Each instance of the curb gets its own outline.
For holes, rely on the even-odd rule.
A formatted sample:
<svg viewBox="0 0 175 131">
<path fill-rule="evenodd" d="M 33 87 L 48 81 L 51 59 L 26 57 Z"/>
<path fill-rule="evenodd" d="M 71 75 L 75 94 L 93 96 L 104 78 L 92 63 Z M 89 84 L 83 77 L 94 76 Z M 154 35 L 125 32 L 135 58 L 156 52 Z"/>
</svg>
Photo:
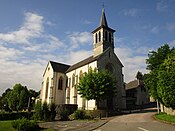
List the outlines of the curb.
<svg viewBox="0 0 175 131">
<path fill-rule="evenodd" d="M 152 117 L 154 120 L 167 124 L 169 124 L 175 126 L 175 123 L 170 122 L 156 118 L 155 114 L 156 115 L 155 113 Z"/>
</svg>

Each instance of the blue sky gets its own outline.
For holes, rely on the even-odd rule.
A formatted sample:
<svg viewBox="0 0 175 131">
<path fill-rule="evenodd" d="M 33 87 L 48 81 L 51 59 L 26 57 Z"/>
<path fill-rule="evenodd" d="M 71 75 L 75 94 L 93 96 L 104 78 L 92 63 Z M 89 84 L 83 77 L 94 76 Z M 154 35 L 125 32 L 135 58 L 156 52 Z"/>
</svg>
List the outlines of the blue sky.
<svg viewBox="0 0 175 131">
<path fill-rule="evenodd" d="M 2 94 L 7 88 L 11 88 L 14 84 L 19 83 L 35 90 L 40 90 L 41 86 L 43 72 L 49 60 L 66 63 L 71 65 L 79 61 L 92 55 L 92 36 L 91 31 L 98 27 L 100 20 L 102 8 L 103 2 L 105 6 L 105 11 L 109 27 L 110 27 L 116 30 L 115 35 L 115 52 L 124 65 L 124 74 L 125 82 L 135 79 L 135 76 L 138 70 L 144 73 L 147 72 L 145 68 L 146 66 L 145 61 L 149 50 L 155 50 L 166 42 L 172 47 L 175 46 L 175 0 L 105 0 L 37 0 L 0 0 L 0 73 L 0 89 L 1 87 L 0 94 Z"/>
</svg>

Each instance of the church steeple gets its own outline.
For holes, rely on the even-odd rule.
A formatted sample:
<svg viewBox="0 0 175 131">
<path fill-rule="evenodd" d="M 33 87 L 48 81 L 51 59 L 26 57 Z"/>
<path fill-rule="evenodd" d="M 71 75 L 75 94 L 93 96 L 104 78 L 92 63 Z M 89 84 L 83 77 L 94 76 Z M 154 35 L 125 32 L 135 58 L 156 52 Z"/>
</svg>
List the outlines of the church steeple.
<svg viewBox="0 0 175 131">
<path fill-rule="evenodd" d="M 92 32 L 93 34 L 94 39 L 93 46 L 93 56 L 95 57 L 99 55 L 104 52 L 107 48 L 112 47 L 110 48 L 114 49 L 114 35 L 113 37 L 114 32 L 116 31 L 108 27 L 108 25 L 105 14 L 104 8 L 103 6 L 102 13 L 100 21 L 100 25 Z"/>
<path fill-rule="evenodd" d="M 106 19 L 104 7 L 103 6 L 102 13 L 102 14 L 100 22 L 100 26 L 103 26 L 108 27 L 107 20 Z"/>
</svg>

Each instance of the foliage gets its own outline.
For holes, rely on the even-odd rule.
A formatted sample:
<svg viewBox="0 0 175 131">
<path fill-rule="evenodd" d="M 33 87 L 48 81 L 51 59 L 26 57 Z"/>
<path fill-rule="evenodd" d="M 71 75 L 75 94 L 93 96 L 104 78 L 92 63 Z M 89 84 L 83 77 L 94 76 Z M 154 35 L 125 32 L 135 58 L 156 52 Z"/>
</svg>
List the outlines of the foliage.
<svg viewBox="0 0 175 131">
<path fill-rule="evenodd" d="M 76 111 L 68 117 L 72 120 L 77 120 L 82 119 L 80 120 L 85 119 L 93 119 L 92 115 L 89 115 L 91 114 L 84 110 L 76 110 Z"/>
<path fill-rule="evenodd" d="M 8 105 L 7 96 L 6 98 L 7 93 L 11 91 L 12 90 L 8 88 L 2 95 L 0 98 L 0 109 L 3 110 L 7 111 L 11 111 Z"/>
<path fill-rule="evenodd" d="M 45 121 L 49 121 L 50 115 L 49 108 L 47 102 L 44 102 L 42 106 L 43 120 Z"/>
<path fill-rule="evenodd" d="M 150 55 L 149 53 L 149 59 L 146 60 L 147 65 L 147 69 L 150 70 L 150 73 L 146 74 L 144 77 L 144 83 L 146 87 L 149 91 L 150 95 L 154 98 L 159 100 L 159 102 L 160 102 L 167 107 L 170 107 L 175 108 L 175 91 L 174 93 L 175 87 L 175 50 L 174 48 L 170 49 L 170 48 L 166 43 L 165 45 L 158 48 L 157 53 L 156 51 L 152 51 Z"/>
<path fill-rule="evenodd" d="M 175 49 L 164 62 L 165 63 L 162 63 L 160 70 L 157 77 L 158 77 L 158 87 L 157 85 L 158 91 L 158 95 L 161 99 L 162 103 L 167 107 L 171 107 L 175 109 Z"/>
<path fill-rule="evenodd" d="M 144 79 L 143 76 L 142 72 L 138 71 L 136 75 L 136 78 L 139 80 L 143 80 Z"/>
<path fill-rule="evenodd" d="M 115 81 L 111 74 L 105 70 L 97 72 L 96 70 L 89 70 L 88 74 L 85 74 L 80 80 L 79 84 L 77 86 L 77 90 L 80 95 L 88 100 L 89 100 L 93 99 L 98 101 L 101 100 L 108 99 L 112 97 L 113 97 L 114 93 L 115 87 L 116 82 Z"/>
<path fill-rule="evenodd" d="M 0 120 L 4 120 L 2 121 L 7 120 L 13 120 L 18 119 L 24 117 L 30 119 L 32 117 L 33 113 L 34 112 L 3 112 L 5 113 L 0 113 Z"/>
<path fill-rule="evenodd" d="M 69 120 L 69 113 L 70 115 L 69 110 L 65 109 L 65 110 L 60 111 L 59 116 L 60 114 L 60 120 L 64 121 Z"/>
<path fill-rule="evenodd" d="M 41 101 L 37 101 L 37 102 L 34 107 L 35 112 L 33 116 L 34 119 L 37 120 L 42 120 L 42 105 Z"/>
<path fill-rule="evenodd" d="M 56 105 L 53 103 L 51 103 L 50 108 L 50 119 L 53 121 L 55 119 L 56 113 Z"/>
<path fill-rule="evenodd" d="M 12 123 L 12 127 L 18 130 L 19 131 L 31 131 L 31 130 L 35 131 L 39 129 L 39 127 L 35 121 L 31 121 L 25 118 L 21 118 L 23 119 L 18 119 L 13 121 Z"/>
<path fill-rule="evenodd" d="M 158 113 L 160 114 L 156 114 L 155 117 L 160 120 L 167 121 L 165 122 L 175 123 L 175 116 L 173 115 L 169 115 L 165 113 Z"/>
<path fill-rule="evenodd" d="M 1 98 L 0 99 L 1 100 L 0 103 L 0 109 L 2 109 L 6 111 L 19 111 L 27 109 L 28 105 L 28 101 L 30 103 L 29 107 L 33 107 L 32 106 L 31 104 L 35 102 L 31 99 L 32 97 L 36 98 L 38 94 L 38 93 L 33 90 L 28 90 L 26 86 L 22 86 L 21 84 L 17 84 L 15 85 L 14 85 L 13 89 L 8 89 L 3 93 Z M 29 100 L 30 98 L 30 102 Z"/>
<path fill-rule="evenodd" d="M 56 107 L 54 103 L 53 103 L 50 105 L 48 105 L 45 101 L 42 105 L 41 101 L 37 101 L 37 103 L 36 103 L 34 108 L 35 112 L 33 116 L 33 119 L 38 120 L 50 121 L 51 120 L 53 121 L 55 119 L 56 113 Z"/>
</svg>

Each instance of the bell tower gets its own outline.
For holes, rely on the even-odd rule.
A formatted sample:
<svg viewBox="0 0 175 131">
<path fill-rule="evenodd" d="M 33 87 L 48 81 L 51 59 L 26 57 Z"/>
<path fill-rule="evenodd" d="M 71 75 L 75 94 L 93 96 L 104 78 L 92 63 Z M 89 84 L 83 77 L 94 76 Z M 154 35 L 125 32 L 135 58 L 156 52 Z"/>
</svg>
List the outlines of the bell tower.
<svg viewBox="0 0 175 131">
<path fill-rule="evenodd" d="M 108 27 L 107 20 L 106 21 L 105 11 L 103 7 L 102 11 L 102 14 L 100 22 L 100 24 L 93 32 L 92 30 L 93 36 L 93 56 L 95 57 L 99 55 L 104 52 L 107 48 L 112 47 L 110 48 L 114 49 L 114 32 L 116 31 Z"/>
</svg>

